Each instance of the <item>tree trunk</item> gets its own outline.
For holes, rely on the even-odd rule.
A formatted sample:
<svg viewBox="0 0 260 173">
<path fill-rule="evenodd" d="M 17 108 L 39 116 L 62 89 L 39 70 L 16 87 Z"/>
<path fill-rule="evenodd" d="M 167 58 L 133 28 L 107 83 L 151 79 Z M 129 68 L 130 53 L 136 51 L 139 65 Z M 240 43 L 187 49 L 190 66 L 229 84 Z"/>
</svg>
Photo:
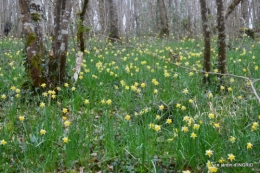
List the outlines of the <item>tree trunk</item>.
<svg viewBox="0 0 260 173">
<path fill-rule="evenodd" d="M 81 52 L 84 53 L 85 48 L 84 37 L 84 32 L 85 28 L 83 24 L 83 23 L 85 19 L 86 9 L 87 9 L 89 0 L 84 0 L 82 10 L 79 14 L 78 26 L 77 33 L 77 43 L 79 47 Z"/>
<path fill-rule="evenodd" d="M 109 6 L 109 37 L 110 41 L 115 42 L 115 41 L 120 39 L 119 35 L 118 24 L 118 16 L 116 8 L 116 4 L 115 4 L 114 0 L 108 0 Z"/>
<path fill-rule="evenodd" d="M 44 42 L 45 44 L 44 31 L 44 21 L 42 17 L 43 15 L 43 5 L 40 0 L 30 0 L 32 1 L 24 0 L 19 0 L 20 9 L 23 16 L 22 20 L 23 26 L 23 32 L 25 36 L 26 42 L 26 63 L 25 62 L 26 70 L 27 72 L 33 87 L 39 87 L 43 82 L 42 63 L 44 59 L 44 56 L 46 52 L 45 50 L 46 48 Z"/>
<path fill-rule="evenodd" d="M 62 84 L 65 81 L 66 77 L 66 72 L 65 68 L 66 62 L 66 58 L 68 43 L 68 27 L 70 15 L 71 14 L 72 0 L 57 0 L 54 11 L 54 21 L 55 25 L 54 27 L 54 31 L 53 46 L 52 44 L 54 58 L 50 57 L 49 64 L 49 78 L 48 85 L 51 87 Z"/>
<path fill-rule="evenodd" d="M 225 15 L 225 19 L 227 19 L 232 12 L 233 12 L 236 7 L 241 1 L 242 0 L 233 0 L 228 7 Z M 218 3 L 218 1 L 215 2 Z M 223 3 L 222 1 L 221 3 Z"/>
<path fill-rule="evenodd" d="M 216 0 L 217 8 L 217 18 L 218 40 L 218 68 L 220 72 L 220 73 L 225 74 L 226 72 L 226 38 L 225 23 L 224 10 L 223 1 L 221 0 Z M 221 79 L 221 76 L 220 77 Z"/>
<path fill-rule="evenodd" d="M 188 38 L 192 38 L 193 37 L 192 22 L 192 7 L 194 4 L 195 3 L 191 0 L 190 0 L 187 2 L 188 10 Z"/>
<path fill-rule="evenodd" d="M 252 13 L 253 18 L 252 21 L 253 27 L 255 31 L 259 31 L 260 29 L 260 5 L 258 1 L 251 1 Z"/>
<path fill-rule="evenodd" d="M 202 25 L 204 40 L 204 69 L 203 69 L 206 73 L 209 72 L 210 72 L 211 68 L 210 55 L 211 57 L 210 47 L 211 49 L 210 36 L 210 30 L 208 22 L 208 12 L 206 2 L 206 0 L 200 0 L 201 12 L 202 21 Z M 209 76 L 204 75 L 203 80 L 204 85 L 206 82 L 210 83 L 210 79 Z"/>
<path fill-rule="evenodd" d="M 166 12 L 165 3 L 164 5 L 164 0 L 157 0 L 159 8 L 160 17 L 161 27 L 159 35 L 159 37 L 168 37 L 169 35 L 169 31 L 168 20 Z"/>
</svg>

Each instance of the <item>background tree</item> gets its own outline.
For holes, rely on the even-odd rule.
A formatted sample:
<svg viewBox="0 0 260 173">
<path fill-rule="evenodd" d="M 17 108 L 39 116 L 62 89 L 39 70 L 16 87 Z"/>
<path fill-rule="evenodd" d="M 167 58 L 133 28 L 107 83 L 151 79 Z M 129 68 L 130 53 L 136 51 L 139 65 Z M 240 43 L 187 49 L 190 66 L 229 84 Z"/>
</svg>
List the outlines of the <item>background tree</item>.
<svg viewBox="0 0 260 173">
<path fill-rule="evenodd" d="M 84 52 L 85 48 L 84 36 L 84 32 L 86 29 L 86 27 L 84 27 L 83 23 L 85 19 L 85 16 L 88 5 L 89 0 L 84 0 L 83 2 L 82 9 L 80 13 L 78 13 L 78 21 L 77 26 L 78 24 L 77 28 L 78 26 L 77 35 L 77 43 L 81 52 Z"/>
<path fill-rule="evenodd" d="M 241 3 L 242 18 L 244 19 L 245 23 L 243 24 L 243 28 L 244 27 L 248 28 L 249 26 L 249 1 L 247 0 L 242 0 Z"/>
<path fill-rule="evenodd" d="M 236 7 L 241 1 L 242 0 L 233 0 L 228 7 L 226 12 L 225 15 L 225 19 L 227 19 L 232 12 L 233 12 Z M 221 2 L 222 4 L 224 3 L 222 2 Z"/>
<path fill-rule="evenodd" d="M 211 54 L 210 50 L 211 52 L 210 34 L 210 30 L 208 22 L 208 12 L 207 7 L 206 0 L 200 0 L 201 11 L 202 25 L 204 41 L 204 63 L 203 68 L 205 72 L 210 72 L 211 68 L 211 63 L 210 58 Z M 203 78 L 203 83 L 205 84 L 206 82 L 210 83 L 210 77 L 205 74 Z"/>
<path fill-rule="evenodd" d="M 119 35 L 118 24 L 118 17 L 117 13 L 115 0 L 108 0 L 109 8 L 109 39 L 113 42 L 120 39 Z"/>
<path fill-rule="evenodd" d="M 158 3 L 160 18 L 161 28 L 160 30 L 159 37 L 164 37 L 164 36 L 168 37 L 169 35 L 169 28 L 167 14 L 164 2 L 164 0 L 159 0 L 157 1 Z"/>
</svg>

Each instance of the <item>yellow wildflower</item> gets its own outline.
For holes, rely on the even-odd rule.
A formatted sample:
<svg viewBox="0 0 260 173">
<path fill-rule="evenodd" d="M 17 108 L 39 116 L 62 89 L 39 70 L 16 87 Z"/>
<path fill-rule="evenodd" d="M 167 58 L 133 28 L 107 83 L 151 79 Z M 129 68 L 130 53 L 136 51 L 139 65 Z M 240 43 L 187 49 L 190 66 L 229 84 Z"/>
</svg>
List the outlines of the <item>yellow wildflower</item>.
<svg viewBox="0 0 260 173">
<path fill-rule="evenodd" d="M 185 133 L 189 131 L 187 126 L 183 126 L 182 129 L 183 132 Z"/>
<path fill-rule="evenodd" d="M 113 100 L 109 99 L 105 102 L 109 105 L 113 102 L 111 101 Z"/>
<path fill-rule="evenodd" d="M 26 116 L 19 116 L 19 120 L 22 121 L 24 121 L 25 117 Z"/>
<path fill-rule="evenodd" d="M 129 121 L 131 118 L 129 115 L 126 115 L 125 118 L 125 120 Z"/>
<path fill-rule="evenodd" d="M 63 140 L 64 143 L 68 143 L 69 141 L 68 137 L 64 137 Z"/>
<path fill-rule="evenodd" d="M 247 142 L 247 149 L 252 149 L 253 144 L 249 142 L 248 144 Z"/>
<path fill-rule="evenodd" d="M 195 139 L 197 136 L 194 132 L 191 134 L 191 138 Z"/>
<path fill-rule="evenodd" d="M 171 124 L 172 123 L 172 119 L 167 119 L 166 122 L 167 124 Z"/>
<path fill-rule="evenodd" d="M 68 112 L 68 109 L 67 108 L 63 108 L 63 112 L 64 114 Z"/>
<path fill-rule="evenodd" d="M 41 135 L 45 135 L 46 134 L 46 130 L 42 129 L 41 128 L 40 133 Z"/>
<path fill-rule="evenodd" d="M 4 145 L 3 146 L 7 144 L 7 143 L 3 138 L 0 142 L 0 145 Z"/>
<path fill-rule="evenodd" d="M 160 109 L 161 111 L 164 109 L 164 105 L 160 105 L 159 107 L 159 111 Z"/>
<path fill-rule="evenodd" d="M 65 127 L 69 127 L 71 123 L 70 121 L 66 120 L 64 123 Z"/>
<path fill-rule="evenodd" d="M 228 161 L 229 159 L 232 163 L 233 160 L 235 160 L 235 156 L 232 154 L 228 154 Z"/>
<path fill-rule="evenodd" d="M 41 102 L 40 105 L 40 107 L 45 107 L 45 103 Z"/>
<path fill-rule="evenodd" d="M 204 154 L 210 157 L 213 155 L 213 151 L 211 150 L 206 150 L 206 154 Z"/>
<path fill-rule="evenodd" d="M 161 126 L 159 125 L 155 125 L 154 128 L 154 130 L 158 132 L 159 131 L 161 130 Z"/>
</svg>

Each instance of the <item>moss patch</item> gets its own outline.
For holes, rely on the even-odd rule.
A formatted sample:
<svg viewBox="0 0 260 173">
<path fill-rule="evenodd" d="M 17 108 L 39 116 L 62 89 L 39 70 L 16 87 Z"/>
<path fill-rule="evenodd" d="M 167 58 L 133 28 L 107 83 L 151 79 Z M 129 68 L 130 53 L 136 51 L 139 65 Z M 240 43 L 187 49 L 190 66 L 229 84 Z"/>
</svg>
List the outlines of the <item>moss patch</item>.
<svg viewBox="0 0 260 173">
<path fill-rule="evenodd" d="M 32 43 L 36 41 L 36 37 L 34 33 L 32 32 L 30 32 L 27 37 L 26 44 L 27 47 L 29 47 Z"/>
<path fill-rule="evenodd" d="M 37 22 L 38 21 L 42 20 L 41 19 L 41 15 L 38 13 L 32 13 L 31 16 L 32 20 Z"/>
</svg>

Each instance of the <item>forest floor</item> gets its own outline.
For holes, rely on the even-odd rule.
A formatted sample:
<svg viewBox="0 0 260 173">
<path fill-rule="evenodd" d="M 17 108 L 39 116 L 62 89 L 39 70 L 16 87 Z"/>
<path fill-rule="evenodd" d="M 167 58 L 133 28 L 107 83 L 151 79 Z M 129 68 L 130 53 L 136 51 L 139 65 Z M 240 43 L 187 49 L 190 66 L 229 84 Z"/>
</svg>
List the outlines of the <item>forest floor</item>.
<svg viewBox="0 0 260 173">
<path fill-rule="evenodd" d="M 22 89 L 23 83 L 27 80 L 25 75 L 23 49 L 23 41 L 15 38 L 10 37 L 0 40 L 0 172 L 108 172 L 152 172 L 156 173 L 195 172 L 247 172 L 260 172 L 260 131 L 259 127 L 260 117 L 260 107 L 253 90 L 260 93 L 260 64 L 260 40 L 240 39 L 235 39 L 232 43 L 233 48 L 227 50 L 227 73 L 232 75 L 223 76 L 221 85 L 216 74 L 203 74 L 199 70 L 203 69 L 203 41 L 196 39 L 173 40 L 175 39 L 162 40 L 150 37 L 136 37 L 130 40 L 128 44 L 110 43 L 94 38 L 88 41 L 88 48 L 85 53 L 81 71 L 77 83 L 73 80 L 76 52 L 71 43 L 69 51 L 67 70 L 71 80 L 62 86 L 58 87 L 56 92 L 48 89 L 43 84 L 36 95 Z M 217 74 L 217 52 L 216 39 L 212 39 L 212 72 Z M 202 84 L 203 75 L 208 75 L 211 80 L 211 84 Z M 169 55 L 169 50 L 179 58 L 176 62 Z"/>
</svg>

